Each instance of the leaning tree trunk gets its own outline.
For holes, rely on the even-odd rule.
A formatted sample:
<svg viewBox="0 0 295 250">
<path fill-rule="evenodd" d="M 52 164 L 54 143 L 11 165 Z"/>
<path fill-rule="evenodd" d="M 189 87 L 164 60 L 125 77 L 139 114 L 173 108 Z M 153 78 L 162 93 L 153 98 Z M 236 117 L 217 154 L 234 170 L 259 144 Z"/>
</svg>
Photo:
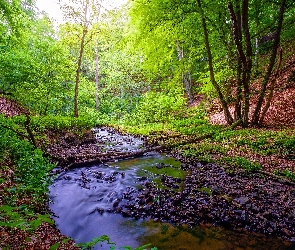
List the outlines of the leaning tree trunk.
<svg viewBox="0 0 295 250">
<path fill-rule="evenodd" d="M 259 124 L 260 126 L 263 122 L 266 114 L 270 106 L 271 101 L 272 101 L 273 96 L 274 88 L 277 78 L 279 75 L 279 70 L 281 65 L 282 59 L 282 50 L 279 46 L 278 51 L 279 55 L 279 59 L 276 71 L 272 78 L 272 81 L 271 81 L 269 94 L 267 98 L 266 103 L 262 112 L 261 116 L 260 117 Z"/>
<path fill-rule="evenodd" d="M 269 80 L 274 66 L 278 48 L 280 43 L 280 38 L 283 22 L 285 7 L 286 0 L 282 0 L 280 8 L 279 13 L 278 23 L 275 35 L 274 42 L 271 55 L 270 60 L 267 71 L 262 82 L 262 84 L 256 107 L 252 117 L 252 121 L 251 122 L 253 126 L 258 126 L 259 124 L 260 116 L 262 107 L 266 92 Z"/>
<path fill-rule="evenodd" d="M 208 59 L 208 64 L 210 75 L 210 79 L 212 84 L 217 92 L 220 101 L 222 106 L 227 124 L 231 125 L 233 123 L 233 119 L 228 107 L 228 104 L 218 84 L 215 79 L 215 76 L 213 66 L 213 60 L 210 47 L 209 38 L 206 21 L 205 17 L 200 0 L 197 0 L 197 2 L 199 9 L 201 17 L 203 30 L 205 43 Z"/>
</svg>

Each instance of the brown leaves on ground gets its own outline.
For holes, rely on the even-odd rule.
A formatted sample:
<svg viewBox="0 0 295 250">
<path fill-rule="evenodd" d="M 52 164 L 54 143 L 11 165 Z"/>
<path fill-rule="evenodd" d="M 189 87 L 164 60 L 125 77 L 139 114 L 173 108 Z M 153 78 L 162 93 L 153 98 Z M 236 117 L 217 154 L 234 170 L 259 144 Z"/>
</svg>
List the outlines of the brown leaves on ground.
<svg viewBox="0 0 295 250">
<path fill-rule="evenodd" d="M 74 246 L 74 241 L 67 238 L 59 232 L 55 225 L 51 225 L 47 223 L 43 223 L 33 232 L 29 232 L 27 231 L 9 227 L 0 227 L 0 249 L 11 249 L 15 250 L 20 249 L 24 249 L 28 250 L 33 249 L 38 249 L 42 250 L 48 249 L 55 244 L 59 243 L 59 249 L 81 249 Z M 1 163 L 0 173 L 0 177 L 2 180 L 0 186 L 0 206 L 5 204 L 5 199 L 9 199 L 10 195 L 8 189 L 13 187 L 17 187 L 17 185 L 14 181 L 14 168 L 12 164 L 7 164 L 10 166 L 2 166 L 5 164 Z M 32 205 L 33 198 L 25 196 L 19 197 L 18 198 L 15 205 L 18 206 L 24 204 L 28 204 Z M 36 207 L 40 206 L 42 210 L 46 209 L 47 204 L 36 204 Z"/>
<path fill-rule="evenodd" d="M 285 67 L 280 70 L 279 75 L 276 79 L 270 79 L 270 81 L 275 80 L 275 85 L 274 94 L 269 108 L 265 116 L 264 121 L 262 125 L 266 127 L 272 128 L 285 127 L 295 127 L 295 53 L 287 63 Z M 218 124 L 225 125 L 226 122 L 223 111 L 219 110 L 218 111 L 210 114 L 209 119 L 212 124 Z M 257 101 L 257 96 L 253 96 L 251 99 L 251 104 L 250 108 L 249 117 L 252 115 Z M 252 89 L 256 89 L 259 90 L 259 80 L 252 85 Z M 230 111 L 233 116 L 234 108 L 230 107 Z"/>
<path fill-rule="evenodd" d="M 80 248 L 74 246 L 74 241 L 65 237 L 60 233 L 58 229 L 57 230 L 53 224 L 53 226 L 47 223 L 42 223 L 33 233 L 29 233 L 23 230 L 0 227 L 0 249 L 15 249 L 13 250 L 21 249 L 32 250 L 34 249 L 47 250 L 55 244 L 59 244 L 59 249 L 69 250 L 80 249 Z"/>
<path fill-rule="evenodd" d="M 4 114 L 8 117 L 22 114 L 24 110 L 23 109 L 17 102 L 6 97 L 0 96 L 0 114 Z"/>
<path fill-rule="evenodd" d="M 265 116 L 263 126 L 269 129 L 294 128 L 295 126 L 295 55 L 293 54 L 290 60 L 284 64 L 287 66 L 280 70 L 279 76 L 275 80 L 275 86 L 273 98 L 270 106 Z M 295 171 L 295 161 L 287 158 L 276 155 L 261 155 L 248 150 L 242 150 L 235 148 L 227 153 L 230 156 L 241 156 L 253 161 L 257 162 L 268 172 L 280 171 L 284 170 Z M 209 119 L 212 124 L 226 125 L 226 122 L 223 111 L 218 110 L 218 111 L 210 114 Z M 256 103 L 257 96 L 251 98 L 250 114 L 249 118 L 253 114 Z M 258 89 L 259 85 L 260 84 L 256 83 L 252 87 Z M 231 113 L 233 116 L 234 108 L 230 107 Z"/>
<path fill-rule="evenodd" d="M 227 156 L 233 157 L 240 156 L 246 158 L 251 161 L 259 163 L 263 168 L 264 171 L 271 173 L 279 171 L 280 172 L 286 170 L 288 170 L 294 172 L 295 170 L 295 161 L 285 158 L 280 157 L 276 155 L 265 156 L 257 153 L 254 153 L 250 151 L 241 151 L 236 148 L 227 152 Z"/>
</svg>

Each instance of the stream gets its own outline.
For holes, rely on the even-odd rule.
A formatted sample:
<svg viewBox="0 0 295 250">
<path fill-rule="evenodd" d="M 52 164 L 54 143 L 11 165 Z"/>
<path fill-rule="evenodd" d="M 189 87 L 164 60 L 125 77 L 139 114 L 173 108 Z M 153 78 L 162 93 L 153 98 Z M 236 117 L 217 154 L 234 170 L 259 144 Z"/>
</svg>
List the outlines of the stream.
<svg viewBox="0 0 295 250">
<path fill-rule="evenodd" d="M 108 235 L 112 242 L 116 242 L 116 250 L 124 246 L 138 247 L 149 243 L 160 250 L 209 249 L 294 249 L 289 243 L 274 237 L 266 237 L 262 235 L 241 231 L 227 230 L 220 227 L 205 225 L 196 226 L 180 225 L 176 226 L 168 222 L 142 215 L 148 214 L 150 208 L 147 201 L 142 202 L 141 213 L 137 215 L 132 209 L 128 209 L 134 200 L 141 205 L 139 191 L 144 194 L 146 188 L 150 185 L 156 185 L 158 189 L 168 188 L 178 191 L 183 189 L 183 180 L 186 174 L 181 168 L 181 162 L 162 154 L 155 152 L 150 152 L 140 157 L 114 161 L 101 164 L 86 165 L 81 167 L 70 169 L 58 175 L 54 180 L 49 190 L 49 195 L 51 200 L 50 207 L 54 215 L 53 217 L 60 232 L 74 239 L 77 243 L 91 241 L 95 236 Z M 120 134 L 110 128 L 95 129 L 97 144 L 104 152 L 133 152 L 144 147 L 144 139 Z M 96 244 L 94 249 L 110 249 L 110 245 L 105 242 Z M 167 182 L 167 186 L 163 185 L 163 177 L 166 181 L 172 175 L 174 182 Z M 157 196 L 153 195 L 153 202 L 161 199 Z"/>
</svg>

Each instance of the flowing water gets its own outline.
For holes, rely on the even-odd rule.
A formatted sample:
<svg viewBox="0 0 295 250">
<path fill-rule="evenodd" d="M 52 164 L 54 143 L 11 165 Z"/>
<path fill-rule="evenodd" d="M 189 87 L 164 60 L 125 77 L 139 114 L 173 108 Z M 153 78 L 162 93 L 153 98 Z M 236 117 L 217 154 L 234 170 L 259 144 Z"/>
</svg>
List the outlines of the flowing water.
<svg viewBox="0 0 295 250">
<path fill-rule="evenodd" d="M 150 153 L 141 157 L 103 164 L 88 166 L 72 169 L 60 174 L 54 181 L 50 188 L 51 209 L 55 215 L 56 224 L 62 233 L 73 238 L 77 242 L 87 242 L 100 235 L 108 235 L 112 242 L 116 243 L 117 249 L 123 246 L 137 247 L 150 243 L 159 249 L 179 250 L 194 249 L 288 249 L 287 244 L 277 239 L 270 239 L 254 234 L 240 233 L 219 228 L 202 226 L 191 228 L 185 226 L 176 227 L 168 223 L 162 223 L 140 219 L 136 220 L 129 217 L 124 217 L 118 210 L 118 206 L 127 202 L 124 198 L 126 194 L 130 195 L 138 189 L 144 181 L 157 181 L 157 176 L 149 171 L 158 164 L 168 164 L 177 169 L 181 163 L 169 157 L 156 153 Z M 140 140 L 130 144 L 126 143 L 130 138 L 120 139 L 122 146 L 128 150 L 135 150 L 143 144 Z M 93 249 L 110 249 L 110 245 L 106 243 L 99 243 Z M 110 136 L 104 131 L 100 131 L 100 139 Z M 107 146 L 113 149 L 120 150 L 115 144 L 111 145 L 107 142 Z M 117 142 L 118 139 L 111 139 Z"/>
</svg>

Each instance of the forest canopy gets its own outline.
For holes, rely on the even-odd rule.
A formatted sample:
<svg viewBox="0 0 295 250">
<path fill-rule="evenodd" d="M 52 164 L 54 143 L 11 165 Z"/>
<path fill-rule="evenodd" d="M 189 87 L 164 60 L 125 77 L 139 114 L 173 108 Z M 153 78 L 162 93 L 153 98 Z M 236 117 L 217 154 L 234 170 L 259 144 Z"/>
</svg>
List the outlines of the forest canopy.
<svg viewBox="0 0 295 250">
<path fill-rule="evenodd" d="M 0 83 L 0 92 L 13 94 L 14 98 L 36 114 L 45 115 L 72 115 L 76 117 L 91 112 L 133 123 L 147 123 L 168 120 L 184 111 L 188 105 L 194 102 L 195 96 L 202 95 L 207 100 L 218 99 L 228 125 L 239 123 L 244 127 L 261 125 L 272 100 L 276 73 L 286 52 L 288 42 L 294 38 L 294 4 L 292 0 L 270 1 L 243 0 L 229 1 L 212 1 L 202 0 L 176 1 L 140 0 L 130 1 L 122 7 L 106 11 L 103 1 L 95 0 L 82 1 L 78 4 L 73 1 L 59 1 L 64 15 L 64 22 L 57 26 L 46 14 L 39 15 L 32 1 L 14 1 L 10 2 L 2 0 L 0 4 L 2 20 L 1 24 Z"/>
</svg>

